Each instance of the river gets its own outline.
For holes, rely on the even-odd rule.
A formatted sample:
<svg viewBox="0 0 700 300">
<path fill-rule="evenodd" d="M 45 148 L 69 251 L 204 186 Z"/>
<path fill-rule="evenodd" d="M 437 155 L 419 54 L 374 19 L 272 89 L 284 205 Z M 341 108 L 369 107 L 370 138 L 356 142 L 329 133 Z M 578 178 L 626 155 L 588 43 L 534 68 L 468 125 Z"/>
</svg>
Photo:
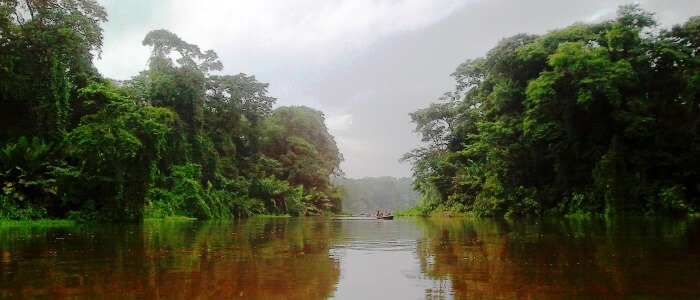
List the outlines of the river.
<svg viewBox="0 0 700 300">
<path fill-rule="evenodd" d="M 328 299 L 436 299 L 491 298 L 700 298 L 700 218 L 563 218 L 511 220 L 464 218 L 401 218 L 382 220 L 307 217 L 303 218 L 253 218 L 231 222 L 149 220 L 139 224 L 84 224 L 65 226 L 0 225 L 0 298 L 149 298 Z"/>
</svg>

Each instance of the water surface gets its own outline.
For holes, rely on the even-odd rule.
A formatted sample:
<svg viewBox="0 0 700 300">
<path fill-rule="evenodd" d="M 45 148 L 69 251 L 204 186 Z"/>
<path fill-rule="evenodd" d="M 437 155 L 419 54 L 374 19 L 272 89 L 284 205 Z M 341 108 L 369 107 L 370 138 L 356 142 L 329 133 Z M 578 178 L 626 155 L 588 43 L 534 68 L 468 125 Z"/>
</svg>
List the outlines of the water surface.
<svg viewBox="0 0 700 300">
<path fill-rule="evenodd" d="M 700 298 L 700 223 L 697 219 L 619 218 L 570 218 L 521 220 L 396 218 L 392 220 L 318 218 L 256 218 L 233 222 L 173 221 L 148 221 L 141 224 L 90 224 L 52 227 L 0 225 L 0 298 L 84 297 L 125 298 L 356 299 L 387 297 L 391 299 L 459 299 L 472 297 L 505 298 L 598 298 Z"/>
</svg>

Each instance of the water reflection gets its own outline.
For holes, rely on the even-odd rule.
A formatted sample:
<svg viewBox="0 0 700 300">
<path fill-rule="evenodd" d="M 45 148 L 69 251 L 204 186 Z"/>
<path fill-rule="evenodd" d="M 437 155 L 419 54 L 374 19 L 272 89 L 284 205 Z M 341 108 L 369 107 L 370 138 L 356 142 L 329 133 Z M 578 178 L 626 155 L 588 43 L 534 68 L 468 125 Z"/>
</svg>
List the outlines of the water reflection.
<svg viewBox="0 0 700 300">
<path fill-rule="evenodd" d="M 0 298 L 70 298 L 74 297 L 127 298 L 357 299 L 368 298 L 412 299 L 515 298 L 591 298 L 595 297 L 616 298 L 700 298 L 700 219 L 585 218 L 516 220 L 466 219 L 441 219 L 349 220 L 326 218 L 263 218 L 230 223 L 175 221 L 153 221 L 138 225 L 102 224 L 62 227 L 0 226 Z"/>
<path fill-rule="evenodd" d="M 442 282 L 426 277 L 422 271 L 416 251 L 418 241 L 422 240 L 424 234 L 413 219 L 398 219 L 391 221 L 377 220 L 373 221 L 367 220 L 344 221 L 342 224 L 346 237 L 341 244 L 334 245 L 331 254 L 340 260 L 341 276 L 332 298 L 341 299 L 413 299 L 422 298 L 427 293 L 432 296 L 445 296 L 450 288 L 440 284 L 445 282 Z"/>
<path fill-rule="evenodd" d="M 178 222 L 153 221 L 138 225 L 102 225 L 59 228 L 2 228 L 0 246 L 3 256 L 0 279 L 0 298 L 33 297 L 64 297 L 68 296 L 127 298 L 230 298 L 234 297 L 280 299 L 322 299 L 330 296 L 339 276 L 339 262 L 328 256 L 329 244 L 341 234 L 334 224 L 324 221 L 277 218 L 273 219 L 253 219 L 243 223 Z"/>
<path fill-rule="evenodd" d="M 455 298 L 484 297 L 512 298 L 531 297 L 630 297 L 691 298 L 700 296 L 700 288 L 697 283 L 700 278 L 700 246 L 698 242 L 700 227 L 697 219 L 681 220 L 628 218 L 612 219 L 544 219 L 518 221 L 463 219 L 432 219 L 421 222 L 427 238 L 425 243 L 419 243 L 418 251 L 422 269 L 431 278 L 451 281 L 452 292 Z"/>
</svg>

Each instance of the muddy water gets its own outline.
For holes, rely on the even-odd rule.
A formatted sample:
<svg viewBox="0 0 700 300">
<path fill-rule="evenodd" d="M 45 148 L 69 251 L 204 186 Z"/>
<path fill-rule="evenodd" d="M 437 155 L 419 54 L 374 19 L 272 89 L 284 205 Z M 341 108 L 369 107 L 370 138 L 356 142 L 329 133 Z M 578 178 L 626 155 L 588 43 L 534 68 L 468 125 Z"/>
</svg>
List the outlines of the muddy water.
<svg viewBox="0 0 700 300">
<path fill-rule="evenodd" d="M 147 221 L 141 224 L 90 224 L 62 227 L 0 225 L 0 298 L 140 298 L 343 299 L 459 299 L 472 297 L 503 298 L 594 298 L 700 298 L 700 219 L 620 218 L 575 218 L 508 220 L 474 219 L 424 219 L 398 218 L 391 220 L 322 218 L 253 218 L 235 222 L 169 221 Z"/>
</svg>

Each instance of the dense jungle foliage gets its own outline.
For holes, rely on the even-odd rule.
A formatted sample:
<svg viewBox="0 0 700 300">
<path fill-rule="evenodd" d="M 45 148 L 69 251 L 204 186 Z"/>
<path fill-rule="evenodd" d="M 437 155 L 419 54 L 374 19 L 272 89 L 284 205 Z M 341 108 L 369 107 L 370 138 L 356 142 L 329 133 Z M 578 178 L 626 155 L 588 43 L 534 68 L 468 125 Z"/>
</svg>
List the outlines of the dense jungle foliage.
<svg viewBox="0 0 700 300">
<path fill-rule="evenodd" d="M 455 90 L 445 94 L 441 101 L 410 114 L 426 146 L 406 154 L 403 159 L 412 162 L 416 188 L 425 195 L 418 209 L 425 214 L 438 212 L 471 213 L 478 215 L 523 215 L 600 213 L 621 214 L 687 214 L 700 210 L 700 17 L 690 18 L 685 24 L 666 29 L 659 28 L 652 14 L 634 5 L 621 6 L 615 20 L 594 24 L 578 24 L 540 36 L 520 34 L 502 40 L 482 58 L 466 60 L 452 75 L 456 80 Z"/>
<path fill-rule="evenodd" d="M 359 179 L 337 178 L 332 179 L 333 183 L 345 189 L 347 195 L 343 198 L 342 205 L 342 212 L 361 214 L 362 213 L 376 213 L 376 211 L 389 211 L 393 212 L 397 210 L 407 209 L 417 205 L 420 199 L 420 194 L 412 189 L 413 180 L 409 178 L 381 177 L 367 177 Z"/>
<path fill-rule="evenodd" d="M 93 0 L 4 1 L 0 3 L 0 153 L 0 219 L 71 218 L 82 220 L 128 221 L 151 217 L 184 216 L 200 218 L 225 218 L 255 214 L 319 214 L 340 209 L 340 192 L 330 183 L 329 176 L 339 172 L 341 156 L 334 140 L 325 127 L 323 113 L 307 107 L 272 107 L 276 99 L 267 95 L 267 85 L 248 75 L 209 75 L 223 67 L 214 50 L 203 51 L 165 30 L 151 31 L 142 42 L 153 49 L 148 68 L 130 80 L 115 82 L 102 78 L 92 64 L 93 55 L 99 55 L 102 43 L 101 23 L 107 21 L 107 12 Z"/>
</svg>

